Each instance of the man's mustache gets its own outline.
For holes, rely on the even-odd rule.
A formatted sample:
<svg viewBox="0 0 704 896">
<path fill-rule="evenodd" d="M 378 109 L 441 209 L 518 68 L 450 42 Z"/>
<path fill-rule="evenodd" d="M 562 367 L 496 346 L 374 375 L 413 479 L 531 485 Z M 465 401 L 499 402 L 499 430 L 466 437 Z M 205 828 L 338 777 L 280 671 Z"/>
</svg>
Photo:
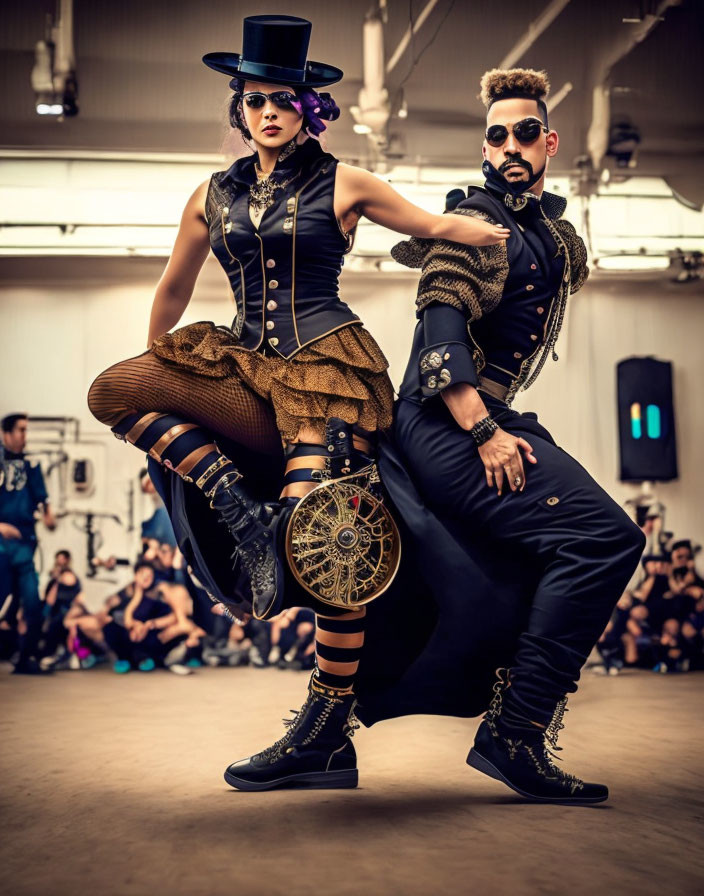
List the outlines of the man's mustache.
<svg viewBox="0 0 704 896">
<path fill-rule="evenodd" d="M 533 174 L 533 169 L 531 164 L 527 161 L 519 157 L 508 159 L 503 163 L 502 163 L 498 170 L 502 174 L 509 168 L 517 165 L 525 169 L 531 177 Z"/>
</svg>

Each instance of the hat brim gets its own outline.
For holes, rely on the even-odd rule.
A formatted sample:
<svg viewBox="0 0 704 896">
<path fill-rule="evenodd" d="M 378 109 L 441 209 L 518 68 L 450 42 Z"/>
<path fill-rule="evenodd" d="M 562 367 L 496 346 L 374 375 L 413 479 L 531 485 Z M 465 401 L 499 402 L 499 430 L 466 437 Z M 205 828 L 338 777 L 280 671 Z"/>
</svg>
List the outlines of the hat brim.
<svg viewBox="0 0 704 896">
<path fill-rule="evenodd" d="M 239 77 L 249 81 L 278 84 L 295 87 L 323 87 L 340 81 L 344 75 L 341 69 L 323 63 L 308 61 L 302 79 L 296 79 L 283 77 L 275 72 L 275 66 L 268 71 L 266 66 L 262 66 L 263 71 L 259 74 L 240 70 L 241 54 L 226 52 L 213 52 L 205 55 L 202 60 L 206 66 L 218 72 L 234 77 Z"/>
</svg>

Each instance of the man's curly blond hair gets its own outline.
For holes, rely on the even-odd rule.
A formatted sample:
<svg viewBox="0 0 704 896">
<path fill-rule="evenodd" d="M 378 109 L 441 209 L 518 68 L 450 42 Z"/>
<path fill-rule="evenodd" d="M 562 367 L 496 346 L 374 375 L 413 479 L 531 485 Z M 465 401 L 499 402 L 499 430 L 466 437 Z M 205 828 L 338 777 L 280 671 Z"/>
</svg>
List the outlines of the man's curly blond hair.
<svg viewBox="0 0 704 896">
<path fill-rule="evenodd" d="M 521 97 L 544 101 L 550 91 L 550 83 L 546 72 L 529 69 L 516 68 L 507 70 L 493 69 L 488 71 L 482 76 L 480 84 L 481 90 L 479 97 L 487 110 L 497 100 L 515 97 Z"/>
</svg>

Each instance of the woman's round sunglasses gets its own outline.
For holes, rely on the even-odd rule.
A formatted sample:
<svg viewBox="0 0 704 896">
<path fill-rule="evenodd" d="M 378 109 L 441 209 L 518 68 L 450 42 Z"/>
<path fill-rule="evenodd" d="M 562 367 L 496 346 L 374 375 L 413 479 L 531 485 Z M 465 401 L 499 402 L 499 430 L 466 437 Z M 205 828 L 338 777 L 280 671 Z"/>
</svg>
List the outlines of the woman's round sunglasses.
<svg viewBox="0 0 704 896">
<path fill-rule="evenodd" d="M 288 91 L 276 91 L 268 94 L 263 92 L 255 91 L 243 93 L 243 100 L 250 109 L 261 109 L 269 99 L 277 108 L 284 110 L 294 109 L 297 98 L 295 93 Z"/>
<path fill-rule="evenodd" d="M 513 134 L 517 141 L 525 145 L 533 144 L 538 138 L 542 132 L 548 133 L 549 129 L 537 118 L 529 117 L 519 121 L 513 125 L 512 130 Z M 494 147 L 500 147 L 506 142 L 509 132 L 506 126 L 497 124 L 490 126 L 487 130 L 485 135 L 487 143 Z"/>
</svg>

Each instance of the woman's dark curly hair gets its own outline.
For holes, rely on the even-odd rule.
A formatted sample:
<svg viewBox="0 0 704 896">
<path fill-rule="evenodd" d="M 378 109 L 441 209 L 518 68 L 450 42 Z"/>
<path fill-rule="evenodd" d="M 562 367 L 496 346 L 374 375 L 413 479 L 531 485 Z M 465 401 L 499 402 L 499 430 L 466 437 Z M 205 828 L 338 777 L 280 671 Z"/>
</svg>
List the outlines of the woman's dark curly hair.
<svg viewBox="0 0 704 896">
<path fill-rule="evenodd" d="M 335 101 L 329 93 L 319 93 L 310 88 L 292 88 L 295 92 L 297 99 L 291 103 L 303 118 L 302 131 L 317 139 L 326 128 L 325 121 L 336 121 L 340 115 L 340 110 Z M 247 127 L 242 110 L 242 99 L 245 81 L 240 78 L 233 78 L 229 83 L 234 92 L 229 105 L 229 116 L 230 124 L 239 131 L 245 139 L 250 140 L 252 136 Z"/>
</svg>

